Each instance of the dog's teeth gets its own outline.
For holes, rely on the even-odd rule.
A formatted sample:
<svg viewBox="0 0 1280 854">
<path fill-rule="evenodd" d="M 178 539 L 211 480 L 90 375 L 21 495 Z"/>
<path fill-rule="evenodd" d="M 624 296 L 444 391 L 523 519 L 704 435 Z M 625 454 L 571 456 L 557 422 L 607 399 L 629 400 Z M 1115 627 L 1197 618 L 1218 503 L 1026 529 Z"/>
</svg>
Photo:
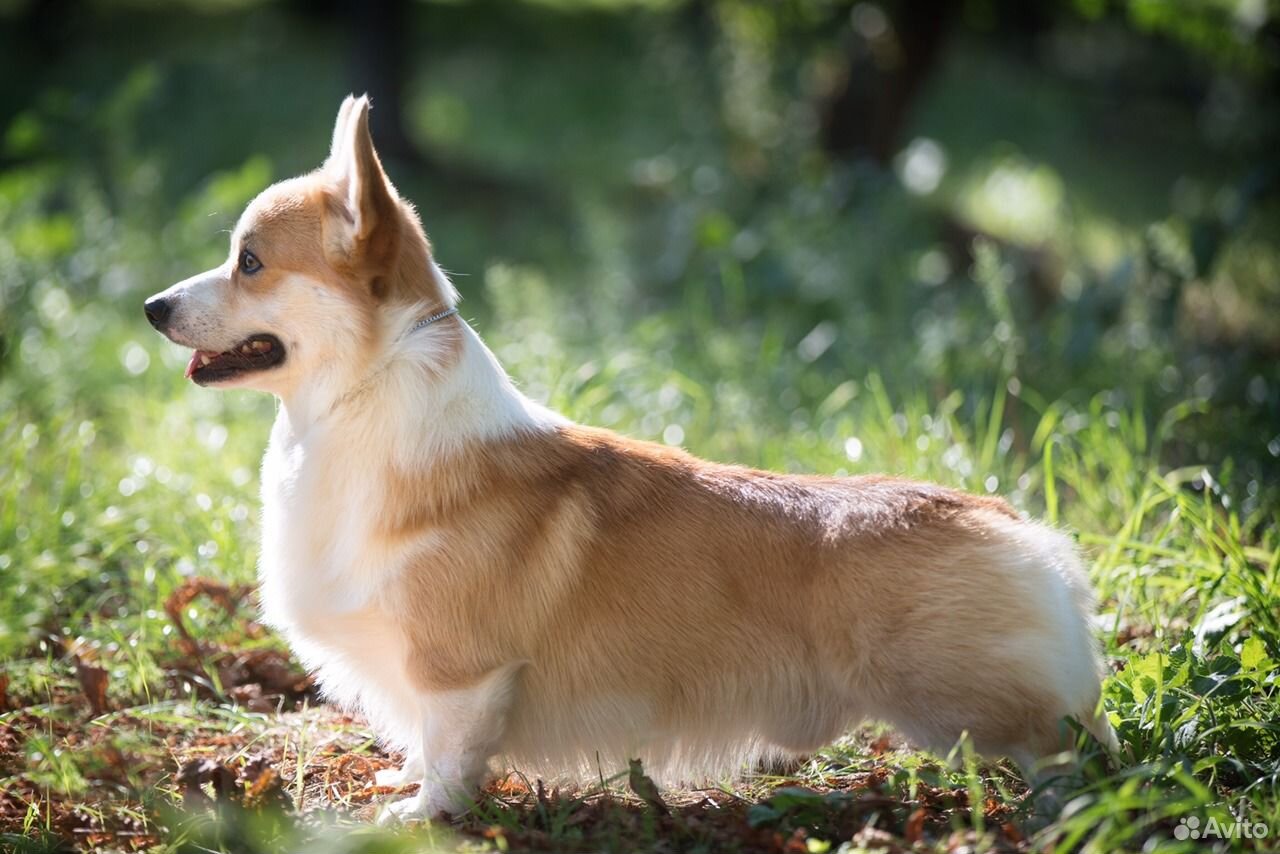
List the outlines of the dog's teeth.
<svg viewBox="0 0 1280 854">
<path fill-rule="evenodd" d="M 260 351 L 265 351 L 271 349 L 272 344 L 268 341 L 262 340 L 253 342 L 253 349 Z"/>
<path fill-rule="evenodd" d="M 206 356 L 201 355 L 201 367 L 206 366 L 210 364 L 210 359 Z"/>
<path fill-rule="evenodd" d="M 241 353 L 248 355 L 252 354 L 255 348 L 247 343 L 241 347 Z"/>
</svg>

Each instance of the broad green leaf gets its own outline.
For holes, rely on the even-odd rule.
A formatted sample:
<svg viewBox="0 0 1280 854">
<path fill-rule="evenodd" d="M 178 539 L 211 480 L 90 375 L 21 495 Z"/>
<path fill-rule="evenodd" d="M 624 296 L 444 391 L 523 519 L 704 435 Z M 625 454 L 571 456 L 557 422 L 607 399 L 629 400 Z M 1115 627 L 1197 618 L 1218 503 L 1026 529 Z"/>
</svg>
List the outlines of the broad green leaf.
<svg viewBox="0 0 1280 854">
<path fill-rule="evenodd" d="M 1247 671 L 1263 670 L 1270 669 L 1271 665 L 1264 641 L 1259 637 L 1251 636 L 1243 642 L 1240 654 L 1240 661 L 1243 669 Z"/>
</svg>

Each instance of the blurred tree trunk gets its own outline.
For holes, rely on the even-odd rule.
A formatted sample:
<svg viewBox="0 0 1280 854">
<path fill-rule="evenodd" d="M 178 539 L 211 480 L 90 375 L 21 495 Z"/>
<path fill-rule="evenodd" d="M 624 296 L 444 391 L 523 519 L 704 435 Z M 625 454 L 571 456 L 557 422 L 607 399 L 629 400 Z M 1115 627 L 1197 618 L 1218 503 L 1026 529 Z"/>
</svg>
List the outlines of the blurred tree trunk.
<svg viewBox="0 0 1280 854">
<path fill-rule="evenodd" d="M 888 164 L 902 142 L 900 138 L 915 99 L 937 64 L 961 11 L 958 0 L 904 0 L 882 8 L 889 25 L 880 33 L 854 30 L 848 37 L 843 81 L 822 106 L 822 144 L 830 154 L 843 157 L 864 155 L 883 165 Z"/>
<path fill-rule="evenodd" d="M 370 114 L 371 131 L 381 156 L 414 174 L 471 195 L 479 203 L 494 207 L 535 204 L 544 208 L 550 216 L 565 217 L 562 206 L 538 183 L 501 172 L 413 142 L 406 119 L 407 87 L 413 56 L 413 17 L 424 13 L 423 7 L 415 10 L 413 0 L 289 0 L 296 14 L 338 23 L 350 47 L 350 77 L 353 94 L 368 93 L 375 107 Z"/>
<path fill-rule="evenodd" d="M 403 110 L 407 64 L 408 0 L 347 0 L 343 8 L 351 26 L 352 50 L 352 74 L 356 93 L 368 92 L 376 108 L 370 114 L 371 130 L 381 152 L 394 159 L 422 162 L 425 158 L 409 136 Z"/>
<path fill-rule="evenodd" d="M 51 62 L 59 58 L 71 42 L 72 29 L 78 18 L 77 13 L 82 11 L 80 0 L 35 0 L 23 8 L 17 20 L 17 26 L 27 44 L 33 47 L 42 60 Z"/>
</svg>

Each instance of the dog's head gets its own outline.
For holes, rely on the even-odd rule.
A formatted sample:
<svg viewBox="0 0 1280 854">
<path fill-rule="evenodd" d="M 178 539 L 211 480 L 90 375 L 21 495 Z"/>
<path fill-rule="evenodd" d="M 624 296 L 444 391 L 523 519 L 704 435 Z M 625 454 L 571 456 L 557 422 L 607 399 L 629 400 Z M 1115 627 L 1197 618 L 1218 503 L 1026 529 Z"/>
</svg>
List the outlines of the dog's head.
<svg viewBox="0 0 1280 854">
<path fill-rule="evenodd" d="M 375 357 L 387 309 L 419 307 L 434 311 L 452 303 L 453 291 L 431 260 L 429 245 L 414 210 L 400 199 L 384 172 L 368 131 L 368 97 L 347 97 L 338 114 L 329 157 L 317 171 L 272 185 L 247 206 L 232 235 L 229 257 L 220 266 L 180 282 L 145 301 L 145 315 L 154 327 L 173 341 L 194 350 L 186 375 L 200 385 L 255 388 L 287 396 L 306 379 L 323 376 L 339 384 L 360 377 Z"/>
</svg>

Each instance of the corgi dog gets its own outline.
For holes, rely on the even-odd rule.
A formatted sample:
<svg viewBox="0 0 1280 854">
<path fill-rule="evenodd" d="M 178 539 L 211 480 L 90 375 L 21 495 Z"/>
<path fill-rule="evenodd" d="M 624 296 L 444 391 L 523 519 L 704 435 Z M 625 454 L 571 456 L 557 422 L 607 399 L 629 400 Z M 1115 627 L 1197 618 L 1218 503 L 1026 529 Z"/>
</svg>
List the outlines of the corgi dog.
<svg viewBox="0 0 1280 854">
<path fill-rule="evenodd" d="M 967 732 L 977 750 L 1030 765 L 1073 747 L 1069 717 L 1109 745 L 1115 736 L 1098 710 L 1102 667 L 1090 626 L 1094 597 L 1072 541 L 1052 529 L 1022 518 L 1001 500 L 892 477 L 789 476 L 705 461 L 684 452 L 571 422 L 522 395 L 457 308 L 458 293 L 437 264 L 416 212 L 389 182 L 370 137 L 368 98 L 347 97 L 338 115 L 328 158 L 317 171 L 267 187 L 240 216 L 226 261 L 146 300 L 147 320 L 175 343 L 194 350 L 185 374 L 199 385 L 274 393 L 280 404 L 261 469 L 262 538 L 259 568 L 262 608 L 332 701 L 363 713 L 383 743 L 407 757 L 402 769 L 380 775 L 383 785 L 421 784 L 416 794 L 389 805 L 385 818 L 412 819 L 455 813 L 470 804 L 495 759 L 545 777 L 592 777 L 636 759 L 667 782 L 703 780 L 823 746 L 866 718 L 887 721 L 918 746 L 947 749 Z"/>
</svg>

